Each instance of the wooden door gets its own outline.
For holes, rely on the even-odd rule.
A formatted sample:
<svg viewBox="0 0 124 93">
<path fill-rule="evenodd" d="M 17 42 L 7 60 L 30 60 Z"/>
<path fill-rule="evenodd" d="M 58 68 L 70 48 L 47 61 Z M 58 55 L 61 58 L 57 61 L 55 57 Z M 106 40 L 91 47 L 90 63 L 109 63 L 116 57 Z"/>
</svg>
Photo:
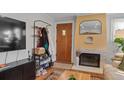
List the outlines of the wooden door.
<svg viewBox="0 0 124 93">
<path fill-rule="evenodd" d="M 67 64 L 71 63 L 71 55 L 72 41 L 72 23 L 67 23 L 63 24 L 57 24 L 57 62 L 64 63 L 69 63 Z"/>
</svg>

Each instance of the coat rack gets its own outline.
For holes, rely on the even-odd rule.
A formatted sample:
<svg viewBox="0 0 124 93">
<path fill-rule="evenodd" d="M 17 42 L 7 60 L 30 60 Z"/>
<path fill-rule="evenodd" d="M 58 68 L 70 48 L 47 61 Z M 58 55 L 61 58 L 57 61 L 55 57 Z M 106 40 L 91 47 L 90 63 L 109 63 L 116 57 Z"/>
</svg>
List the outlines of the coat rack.
<svg viewBox="0 0 124 93">
<path fill-rule="evenodd" d="M 52 25 L 42 20 L 34 20 L 34 28 L 33 26 L 34 30 L 34 37 L 35 35 L 35 31 L 36 23 L 39 22 L 46 24 L 46 27 L 51 26 L 52 26 Z M 34 45 L 34 50 L 35 48 L 35 36 L 33 41 L 34 43 L 33 42 Z"/>
<path fill-rule="evenodd" d="M 34 32 L 34 36 L 33 34 L 34 37 L 33 42 L 34 46 L 32 47 L 34 47 L 34 51 L 33 60 L 36 61 L 36 60 L 35 56 L 37 56 L 39 58 L 39 62 L 38 66 L 39 64 L 38 69 L 39 69 L 41 65 L 40 62 L 41 64 L 40 59 L 40 57 L 45 55 L 35 55 L 35 33 L 36 35 L 35 31 L 36 33 L 36 27 L 37 29 L 36 23 L 39 22 L 46 24 L 46 29 L 48 26 L 52 26 L 52 25 L 42 20 L 35 20 L 34 23 L 34 28 L 33 26 Z M 52 63 L 51 59 L 49 62 L 51 62 Z M 38 26 L 38 28 L 39 28 L 39 27 Z M 51 58 L 51 57 L 50 56 L 50 58 Z M 49 63 L 49 64 L 50 64 L 51 63 Z M 37 68 L 37 67 L 36 66 L 36 68 Z"/>
</svg>

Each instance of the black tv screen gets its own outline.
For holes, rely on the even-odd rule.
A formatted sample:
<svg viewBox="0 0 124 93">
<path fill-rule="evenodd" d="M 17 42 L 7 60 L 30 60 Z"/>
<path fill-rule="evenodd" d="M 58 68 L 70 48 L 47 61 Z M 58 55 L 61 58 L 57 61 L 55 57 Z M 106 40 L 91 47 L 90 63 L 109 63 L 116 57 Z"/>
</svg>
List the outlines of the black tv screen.
<svg viewBox="0 0 124 93">
<path fill-rule="evenodd" d="M 16 20 L 11 18 L 5 17 L 0 17 L 0 52 L 13 51 L 15 50 L 26 49 L 26 23 L 22 21 Z"/>
</svg>

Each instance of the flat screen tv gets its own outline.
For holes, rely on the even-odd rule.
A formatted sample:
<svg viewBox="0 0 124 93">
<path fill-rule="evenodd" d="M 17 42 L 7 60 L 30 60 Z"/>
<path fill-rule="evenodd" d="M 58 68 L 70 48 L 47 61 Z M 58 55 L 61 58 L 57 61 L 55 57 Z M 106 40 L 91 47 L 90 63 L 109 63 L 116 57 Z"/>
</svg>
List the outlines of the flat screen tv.
<svg viewBox="0 0 124 93">
<path fill-rule="evenodd" d="M 25 22 L 10 18 L 6 17 L 0 17 L 0 52 L 12 51 L 17 50 L 26 49 L 26 24 Z"/>
</svg>

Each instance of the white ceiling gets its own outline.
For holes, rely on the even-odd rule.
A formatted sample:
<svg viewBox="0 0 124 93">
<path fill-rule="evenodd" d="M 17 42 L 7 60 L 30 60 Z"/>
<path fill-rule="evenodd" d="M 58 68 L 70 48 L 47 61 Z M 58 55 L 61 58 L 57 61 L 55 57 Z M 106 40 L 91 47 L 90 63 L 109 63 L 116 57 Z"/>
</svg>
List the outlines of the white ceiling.
<svg viewBox="0 0 124 93">
<path fill-rule="evenodd" d="M 62 20 L 69 19 L 67 20 L 75 18 L 77 16 L 82 15 L 86 15 L 90 13 L 46 13 L 53 18 L 54 18 L 55 22 L 56 21 Z"/>
</svg>

